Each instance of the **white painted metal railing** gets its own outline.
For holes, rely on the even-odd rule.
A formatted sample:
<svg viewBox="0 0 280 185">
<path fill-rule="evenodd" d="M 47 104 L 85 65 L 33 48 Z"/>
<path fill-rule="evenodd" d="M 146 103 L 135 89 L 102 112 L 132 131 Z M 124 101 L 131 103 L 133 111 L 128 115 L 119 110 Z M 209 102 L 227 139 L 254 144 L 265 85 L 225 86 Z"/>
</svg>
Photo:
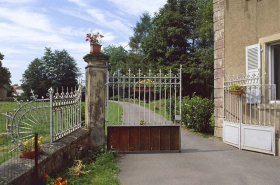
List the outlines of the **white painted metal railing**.
<svg viewBox="0 0 280 185">
<path fill-rule="evenodd" d="M 137 74 L 132 74 L 130 69 L 128 70 L 128 74 L 124 75 L 120 73 L 120 71 L 111 76 L 107 72 L 107 115 L 106 117 L 107 125 L 167 125 L 172 124 L 177 121 L 181 121 L 181 74 L 181 67 L 178 71 L 177 75 L 172 74 L 171 69 L 168 74 L 163 74 L 160 69 L 158 74 L 153 74 L 150 69 L 147 75 L 142 74 L 140 68 Z M 109 122 L 109 111 L 115 112 L 117 109 L 117 114 L 113 114 L 113 118 L 111 122 Z M 120 108 L 123 107 L 124 111 L 123 115 L 120 115 Z M 163 115 L 161 116 L 155 112 L 161 111 Z M 111 101 L 111 111 L 108 106 Z M 142 107 L 148 108 L 146 110 Z M 179 104 L 176 102 L 179 101 Z M 115 122 L 115 118 L 117 118 Z"/>
<path fill-rule="evenodd" d="M 82 122 L 81 113 L 81 98 L 82 94 L 81 87 L 82 89 L 82 85 L 80 82 L 78 89 L 73 90 L 72 88 L 70 92 L 68 88 L 67 89 L 66 93 L 64 93 L 63 87 L 61 93 L 58 93 L 58 88 L 54 94 L 54 89 L 50 88 L 49 90 L 50 104 L 50 124 L 51 142 L 55 141 L 76 130 L 81 127 Z"/>
<path fill-rule="evenodd" d="M 78 89 L 72 90 L 74 89 L 69 90 L 68 87 L 65 94 L 63 88 L 60 94 L 57 89 L 55 94 L 53 87 L 48 90 L 47 98 L 42 97 L 41 99 L 31 91 L 32 95 L 31 97 L 31 101 L 28 102 L 18 101 L 15 99 L 18 105 L 18 109 L 15 110 L 15 112 L 8 114 L 2 114 L 7 117 L 7 128 L 5 133 L 0 133 L 0 135 L 8 135 L 16 145 L 18 141 L 22 141 L 24 139 L 29 139 L 33 137 L 35 132 L 37 132 L 42 136 L 46 137 L 50 137 L 50 143 L 76 130 L 81 127 L 82 122 L 81 117 L 81 99 L 82 91 L 81 93 L 82 83 L 80 83 Z"/>
<path fill-rule="evenodd" d="M 241 86 L 243 90 L 243 94 L 237 95 L 232 94 L 229 86 L 224 87 L 224 97 L 225 95 L 224 102 L 224 120 L 234 123 L 241 123 L 250 125 L 254 125 L 274 127 L 276 124 L 276 109 L 277 107 L 275 99 L 271 99 L 275 93 L 275 84 L 271 85 L 245 85 Z"/>
</svg>

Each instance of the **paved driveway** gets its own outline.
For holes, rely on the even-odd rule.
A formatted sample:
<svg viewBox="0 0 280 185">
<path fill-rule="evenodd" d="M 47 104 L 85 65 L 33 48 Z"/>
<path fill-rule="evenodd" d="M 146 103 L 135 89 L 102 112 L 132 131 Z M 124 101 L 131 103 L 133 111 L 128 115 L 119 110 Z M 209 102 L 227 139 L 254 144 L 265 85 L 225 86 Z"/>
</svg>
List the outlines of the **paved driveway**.
<svg viewBox="0 0 280 185">
<path fill-rule="evenodd" d="M 123 185 L 197 185 L 204 184 L 207 185 L 247 185 L 273 185 L 280 184 L 280 157 L 276 157 L 269 155 L 246 151 L 242 151 L 227 145 L 216 139 L 206 139 L 182 129 L 181 131 L 182 147 L 182 153 L 149 153 L 127 154 L 122 154 L 119 164 L 122 170 L 118 176 Z"/>
<path fill-rule="evenodd" d="M 162 116 L 147 108 L 141 106 L 140 107 L 138 103 L 136 104 L 125 102 L 119 102 L 119 103 L 123 108 L 123 115 L 122 119 L 123 125 L 139 125 L 141 119 L 145 121 L 151 125 L 168 125 L 172 124 L 171 122 L 167 120 Z"/>
</svg>

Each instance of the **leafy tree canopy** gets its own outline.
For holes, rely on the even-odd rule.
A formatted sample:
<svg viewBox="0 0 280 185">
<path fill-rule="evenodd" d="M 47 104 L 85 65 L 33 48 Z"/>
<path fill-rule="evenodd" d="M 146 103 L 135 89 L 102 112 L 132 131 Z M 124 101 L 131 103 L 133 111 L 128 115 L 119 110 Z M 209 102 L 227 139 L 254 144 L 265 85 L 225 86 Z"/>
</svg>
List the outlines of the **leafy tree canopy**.
<svg viewBox="0 0 280 185">
<path fill-rule="evenodd" d="M 191 95 L 194 91 L 199 95 L 210 97 L 213 91 L 213 17 L 213 2 L 206 0 L 188 0 L 184 1 L 178 0 L 168 0 L 166 4 L 152 18 L 146 13 L 142 15 L 134 28 L 134 35 L 130 39 L 130 43 L 129 44 L 133 52 L 140 51 L 139 53 L 143 56 L 142 62 L 143 61 L 153 67 L 151 69 L 160 69 L 164 72 L 166 72 L 170 69 L 176 73 L 181 64 L 183 67 L 184 79 L 183 88 L 189 92 L 184 93 Z"/>
<path fill-rule="evenodd" d="M 0 55 L 0 86 L 6 85 L 5 86 L 5 87 L 8 86 L 10 86 L 11 82 L 10 80 L 11 76 L 11 74 L 8 68 L 2 66 L 2 61 L 4 58 L 4 56 L 1 52 Z"/>
<path fill-rule="evenodd" d="M 34 90 L 34 93 L 38 95 L 39 97 L 46 96 L 47 92 L 50 87 L 59 88 L 60 93 L 63 86 L 66 93 L 66 88 L 74 88 L 77 84 L 77 79 L 81 74 L 76 62 L 74 58 L 70 56 L 66 50 L 58 51 L 59 50 L 52 51 L 51 48 L 45 48 L 45 52 L 43 58 L 36 58 L 29 64 L 28 69 L 24 72 L 22 80 L 22 87 L 26 96 L 29 97 L 30 95 L 30 89 Z"/>
<path fill-rule="evenodd" d="M 124 47 L 120 46 L 110 45 L 108 47 L 104 47 L 102 52 L 106 55 L 110 56 L 109 57 L 109 68 L 110 74 L 112 74 L 117 73 L 118 69 L 120 69 L 124 70 L 126 63 L 128 53 L 129 52 L 125 50 Z"/>
<path fill-rule="evenodd" d="M 135 27 L 133 27 L 134 35 L 129 38 L 129 45 L 132 50 L 133 51 L 138 54 L 142 54 L 142 49 L 141 45 L 146 37 L 148 37 L 150 29 L 151 29 L 152 25 L 152 19 L 148 12 L 146 12 L 141 15 L 143 16 L 140 16 L 140 22 L 137 22 Z"/>
</svg>

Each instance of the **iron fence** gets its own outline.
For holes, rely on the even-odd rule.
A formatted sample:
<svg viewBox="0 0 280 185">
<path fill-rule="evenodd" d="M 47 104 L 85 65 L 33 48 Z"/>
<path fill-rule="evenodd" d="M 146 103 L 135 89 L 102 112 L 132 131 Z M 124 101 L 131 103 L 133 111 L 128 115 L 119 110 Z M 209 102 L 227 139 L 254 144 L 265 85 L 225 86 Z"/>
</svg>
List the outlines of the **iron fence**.
<svg viewBox="0 0 280 185">
<path fill-rule="evenodd" d="M 3 113 L 5 114 L 0 114 L 0 165 L 0 184 L 7 184 L 13 179 L 21 175 L 34 168 L 34 162 L 33 160 L 23 159 L 20 158 L 20 145 L 17 144 L 11 136 L 10 133 L 10 121 L 7 116 L 10 113 Z"/>
<path fill-rule="evenodd" d="M 81 110 L 82 84 L 80 83 L 79 87 L 73 91 L 73 89 L 69 92 L 67 87 L 67 90 L 65 94 L 62 87 L 62 93 L 58 93 L 58 88 L 54 94 L 54 89 L 49 89 L 50 101 L 50 107 L 51 115 L 50 113 L 51 119 L 50 117 L 51 135 L 51 142 L 55 141 L 76 130 L 81 127 L 82 123 Z"/>
<path fill-rule="evenodd" d="M 37 99 L 39 97 L 32 92 L 31 101 L 25 102 L 15 100 L 18 107 L 14 112 L 8 112 L 0 114 L 0 185 L 4 184 L 17 177 L 34 168 L 34 160 L 27 159 L 23 159 L 19 152 L 24 148 L 24 142 L 32 142 L 35 132 L 37 133 L 41 139 L 40 142 L 53 142 L 80 128 L 82 124 L 81 111 L 82 81 L 81 83 L 80 81 L 78 89 L 70 90 L 67 88 L 65 94 L 63 88 L 62 89 L 60 94 L 56 88 L 56 93 L 53 88 L 50 88 L 46 98 Z"/>
</svg>

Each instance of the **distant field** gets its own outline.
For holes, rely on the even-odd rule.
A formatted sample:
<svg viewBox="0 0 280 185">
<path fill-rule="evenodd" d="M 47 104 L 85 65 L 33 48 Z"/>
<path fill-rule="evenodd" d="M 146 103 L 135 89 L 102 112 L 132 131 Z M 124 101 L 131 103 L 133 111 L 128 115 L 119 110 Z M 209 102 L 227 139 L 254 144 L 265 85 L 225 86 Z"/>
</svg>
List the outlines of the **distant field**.
<svg viewBox="0 0 280 185">
<path fill-rule="evenodd" d="M 0 113 L 9 112 L 15 111 L 13 110 L 18 108 L 18 106 L 16 102 L 0 102 Z"/>
</svg>

